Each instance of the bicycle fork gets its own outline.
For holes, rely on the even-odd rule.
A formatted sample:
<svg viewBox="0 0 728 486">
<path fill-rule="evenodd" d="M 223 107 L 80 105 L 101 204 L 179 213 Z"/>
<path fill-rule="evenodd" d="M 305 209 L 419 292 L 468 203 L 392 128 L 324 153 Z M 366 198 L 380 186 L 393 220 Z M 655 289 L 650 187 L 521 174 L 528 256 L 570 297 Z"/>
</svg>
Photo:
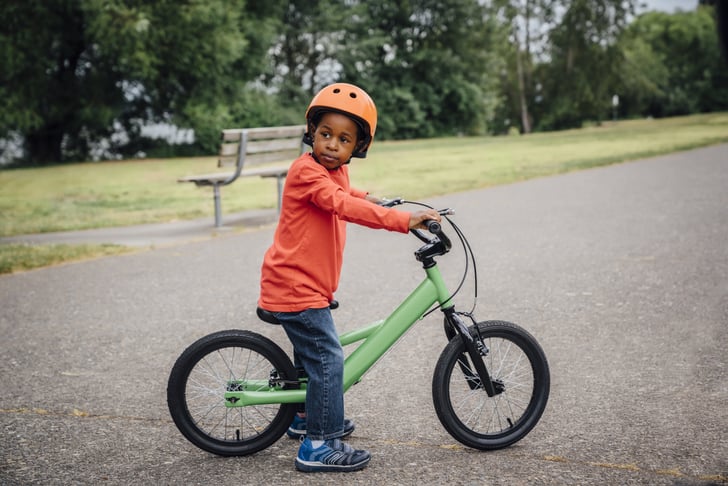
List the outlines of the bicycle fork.
<svg viewBox="0 0 728 486">
<path fill-rule="evenodd" d="M 489 351 L 481 339 L 474 338 L 471 334 L 460 315 L 455 312 L 454 306 L 442 310 L 445 314 L 445 330 L 448 340 L 451 340 L 455 335 L 459 335 L 464 345 L 467 352 L 462 354 L 458 361 L 461 369 L 469 386 L 472 390 L 484 388 L 488 396 L 492 397 L 503 392 L 504 388 L 503 383 L 499 380 L 492 380 L 485 364 L 483 358 Z M 468 356 L 472 366 L 468 366 Z"/>
</svg>

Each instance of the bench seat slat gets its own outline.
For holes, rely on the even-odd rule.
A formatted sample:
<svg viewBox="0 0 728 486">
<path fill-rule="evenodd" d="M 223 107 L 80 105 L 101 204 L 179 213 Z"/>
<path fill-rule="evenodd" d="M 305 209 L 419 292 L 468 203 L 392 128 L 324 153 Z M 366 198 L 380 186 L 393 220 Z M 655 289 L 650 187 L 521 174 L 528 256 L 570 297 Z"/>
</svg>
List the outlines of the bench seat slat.
<svg viewBox="0 0 728 486">
<path fill-rule="evenodd" d="M 304 126 L 300 125 L 292 125 L 294 126 L 268 127 L 245 129 L 226 129 L 222 131 L 222 140 L 223 142 L 239 140 L 240 134 L 243 131 L 247 129 L 249 140 L 270 139 L 280 138 L 297 137 L 300 139 Z"/>
<path fill-rule="evenodd" d="M 194 182 L 201 185 L 209 185 L 214 183 L 223 181 L 234 175 L 234 172 L 220 172 L 216 173 L 213 173 L 189 176 L 179 178 L 177 182 Z M 255 176 L 264 177 L 282 177 L 288 174 L 288 167 L 264 167 L 247 170 L 240 173 L 239 177 L 251 177 Z"/>
<path fill-rule="evenodd" d="M 301 151 L 300 150 L 290 150 L 253 154 L 247 155 L 241 174 L 246 172 L 251 169 L 251 167 L 273 162 L 280 162 L 284 161 L 288 164 L 300 155 Z M 224 167 L 234 166 L 237 162 L 237 155 L 232 155 L 230 156 L 220 157 L 218 161 L 218 167 Z"/>
<path fill-rule="evenodd" d="M 262 167 L 241 172 L 240 177 L 254 176 L 267 177 L 272 177 L 283 176 L 287 175 L 288 171 L 288 167 Z"/>
<path fill-rule="evenodd" d="M 246 150 L 247 158 L 252 154 L 271 152 L 289 151 L 294 152 L 300 152 L 302 143 L 300 137 L 295 138 L 272 140 L 252 141 L 248 141 Z M 237 155 L 239 147 L 239 142 L 233 143 L 225 143 L 221 144 L 219 156 L 228 156 Z M 246 164 L 251 162 L 248 158 Z"/>
</svg>

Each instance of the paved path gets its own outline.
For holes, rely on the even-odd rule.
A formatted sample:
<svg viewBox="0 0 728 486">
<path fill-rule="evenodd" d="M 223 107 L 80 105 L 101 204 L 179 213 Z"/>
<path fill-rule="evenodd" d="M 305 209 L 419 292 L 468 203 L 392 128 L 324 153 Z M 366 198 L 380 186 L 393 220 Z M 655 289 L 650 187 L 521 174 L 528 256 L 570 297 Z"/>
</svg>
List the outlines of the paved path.
<svg viewBox="0 0 728 486">
<path fill-rule="evenodd" d="M 277 219 L 276 209 L 263 209 L 225 215 L 222 219 L 223 225 L 215 228 L 213 218 L 209 217 L 177 222 L 139 225 L 135 226 L 92 229 L 88 230 L 57 232 L 0 237 L 0 243 L 49 244 L 55 243 L 74 244 L 92 243 L 103 244 L 115 244 L 136 247 L 154 247 L 167 246 L 204 240 L 246 230 L 257 229 L 263 226 L 274 224 Z"/>
<path fill-rule="evenodd" d="M 250 328 L 286 343 L 281 331 L 254 319 L 259 264 L 272 235 L 272 227 L 147 251 L 0 277 L 0 484 L 341 484 L 711 484 L 728 482 L 728 250 L 728 145 L 429 200 L 436 206 L 452 206 L 477 255 L 480 271 L 478 317 L 510 319 L 528 328 L 544 345 L 552 370 L 551 400 L 542 421 L 523 441 L 504 451 L 482 453 L 458 446 L 437 421 L 430 395 L 431 372 L 444 343 L 439 316 L 428 316 L 347 395 L 347 414 L 359 424 L 351 443 L 372 450 L 373 459 L 368 469 L 344 476 L 307 476 L 293 471 L 294 442 L 286 439 L 251 457 L 223 459 L 209 455 L 188 444 L 171 423 L 165 404 L 166 379 L 172 364 L 184 347 L 207 332 L 234 327 Z M 383 309 L 390 309 L 421 279 L 412 255 L 418 241 L 410 237 L 351 226 L 336 319 L 342 331 L 380 317 Z M 463 260 L 456 250 L 440 261 L 450 282 L 457 282 Z M 463 295 L 457 303 L 466 308 L 471 300 Z"/>
</svg>

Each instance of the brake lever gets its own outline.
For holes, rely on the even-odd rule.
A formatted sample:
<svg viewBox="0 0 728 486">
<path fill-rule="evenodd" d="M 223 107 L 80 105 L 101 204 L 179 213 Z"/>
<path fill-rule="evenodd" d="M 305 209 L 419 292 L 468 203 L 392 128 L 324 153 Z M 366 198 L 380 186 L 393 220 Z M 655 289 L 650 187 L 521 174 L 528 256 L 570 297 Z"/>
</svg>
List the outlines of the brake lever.
<svg viewBox="0 0 728 486">
<path fill-rule="evenodd" d="M 401 197 L 394 197 L 396 198 L 389 199 L 383 198 L 378 204 L 381 206 L 390 208 L 404 203 L 404 199 Z"/>
</svg>

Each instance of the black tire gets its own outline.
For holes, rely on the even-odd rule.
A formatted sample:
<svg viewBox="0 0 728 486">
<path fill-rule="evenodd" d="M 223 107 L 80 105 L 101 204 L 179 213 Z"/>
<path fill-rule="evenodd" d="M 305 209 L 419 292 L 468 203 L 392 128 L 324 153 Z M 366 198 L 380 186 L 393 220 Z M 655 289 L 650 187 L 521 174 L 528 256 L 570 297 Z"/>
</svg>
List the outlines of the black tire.
<svg viewBox="0 0 728 486">
<path fill-rule="evenodd" d="M 281 379 L 295 380 L 297 375 L 290 359 L 281 348 L 272 341 L 256 333 L 242 330 L 228 330 L 211 334 L 200 339 L 187 348 L 177 360 L 170 374 L 167 391 L 168 408 L 177 427 L 188 440 L 201 449 L 222 456 L 242 456 L 252 454 L 269 446 L 279 439 L 290 425 L 298 404 L 278 404 L 230 408 L 225 406 L 224 393 L 235 380 L 261 380 L 267 390 L 271 372 L 275 370 Z"/>
<path fill-rule="evenodd" d="M 478 333 L 472 325 L 470 331 L 474 337 L 481 336 L 488 351 L 483 359 L 492 379 L 503 391 L 490 398 L 481 385 L 471 365 L 460 336 L 454 336 L 443 351 L 437 363 L 433 378 L 433 401 L 439 419 L 446 430 L 457 440 L 467 446 L 481 450 L 494 450 L 507 447 L 525 437 L 537 423 L 545 410 L 550 390 L 550 377 L 548 364 L 544 353 L 537 341 L 524 329 L 514 324 L 501 321 L 489 321 L 477 323 Z"/>
</svg>

